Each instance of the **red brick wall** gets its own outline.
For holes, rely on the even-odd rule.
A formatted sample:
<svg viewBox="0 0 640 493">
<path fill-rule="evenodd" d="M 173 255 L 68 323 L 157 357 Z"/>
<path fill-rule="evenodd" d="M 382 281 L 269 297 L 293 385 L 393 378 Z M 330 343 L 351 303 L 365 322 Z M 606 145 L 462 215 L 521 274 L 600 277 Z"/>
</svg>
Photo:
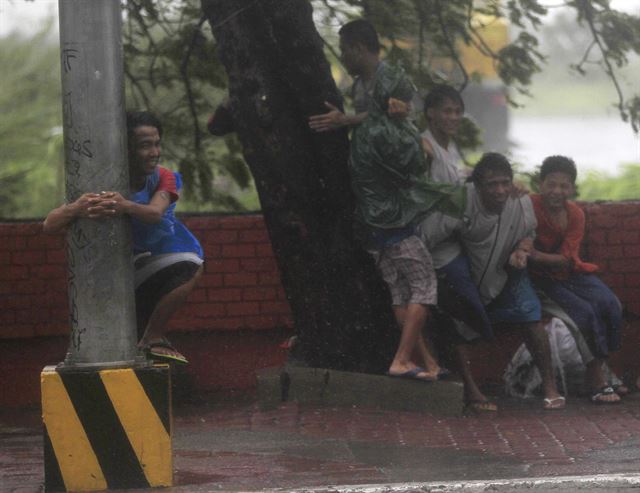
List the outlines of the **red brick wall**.
<svg viewBox="0 0 640 493">
<path fill-rule="evenodd" d="M 242 329 L 259 330 L 291 326 L 290 311 L 280 284 L 278 271 L 261 215 L 241 216 L 194 216 L 184 218 L 185 224 L 202 242 L 206 258 L 204 273 L 186 305 L 171 322 L 171 330 L 185 332 L 203 330 L 237 330 Z M 42 233 L 41 223 L 0 223 L 0 334 L 0 338 L 28 338 L 36 336 L 67 335 L 68 329 L 65 241 L 64 235 L 46 235 Z"/>
<path fill-rule="evenodd" d="M 282 363 L 286 353 L 278 346 L 291 332 L 292 322 L 263 220 L 260 215 L 232 216 L 211 216 L 183 216 L 185 223 L 201 241 L 206 255 L 205 270 L 200 282 L 187 303 L 171 322 L 172 336 L 193 359 L 189 370 L 197 388 L 235 387 L 245 388 L 254 384 L 253 369 Z M 0 387 L 37 389 L 37 373 L 44 365 L 58 362 L 63 358 L 68 330 L 67 311 L 65 241 L 63 235 L 43 235 L 40 223 L 0 223 Z M 585 241 L 586 258 L 602 266 L 602 276 L 624 303 L 631 323 L 624 336 L 624 349 L 613 359 L 617 368 L 637 368 L 637 349 L 640 344 L 640 227 L 640 202 L 583 204 L 587 215 L 587 231 Z M 481 377 L 491 378 L 496 376 L 495 366 L 483 363 L 504 359 L 515 342 L 506 336 L 503 342 L 478 352 L 475 359 Z M 30 383 L 21 385 L 20 375 L 29 373 Z M 20 359 L 14 357 L 18 347 L 22 347 Z M 28 352 L 37 345 L 38 351 Z"/>
</svg>

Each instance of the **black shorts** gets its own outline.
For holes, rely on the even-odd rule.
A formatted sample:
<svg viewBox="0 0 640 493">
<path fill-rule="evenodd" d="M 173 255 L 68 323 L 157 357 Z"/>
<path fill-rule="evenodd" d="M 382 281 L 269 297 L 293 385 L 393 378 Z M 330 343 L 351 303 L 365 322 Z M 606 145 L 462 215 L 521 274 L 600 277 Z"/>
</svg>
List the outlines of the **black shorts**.
<svg viewBox="0 0 640 493">
<path fill-rule="evenodd" d="M 141 284 L 135 291 L 136 303 L 137 326 L 138 340 L 141 338 L 148 323 L 150 317 L 158 303 L 163 297 L 177 288 L 191 280 L 199 269 L 200 265 L 189 261 L 181 261 L 170 265 L 154 273 Z"/>
</svg>

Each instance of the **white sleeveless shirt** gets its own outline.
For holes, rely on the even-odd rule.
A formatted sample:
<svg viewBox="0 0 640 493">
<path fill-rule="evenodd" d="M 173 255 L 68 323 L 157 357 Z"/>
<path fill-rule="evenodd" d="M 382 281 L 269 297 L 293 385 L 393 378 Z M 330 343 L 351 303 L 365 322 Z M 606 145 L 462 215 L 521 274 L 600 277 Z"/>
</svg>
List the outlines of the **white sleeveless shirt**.
<svg viewBox="0 0 640 493">
<path fill-rule="evenodd" d="M 454 142 L 450 141 L 446 149 L 439 144 L 433 135 L 430 130 L 426 130 L 420 135 L 430 143 L 434 154 L 431 164 L 428 178 L 434 182 L 438 183 L 459 184 L 463 184 L 465 179 L 461 167 L 462 159 Z"/>
</svg>

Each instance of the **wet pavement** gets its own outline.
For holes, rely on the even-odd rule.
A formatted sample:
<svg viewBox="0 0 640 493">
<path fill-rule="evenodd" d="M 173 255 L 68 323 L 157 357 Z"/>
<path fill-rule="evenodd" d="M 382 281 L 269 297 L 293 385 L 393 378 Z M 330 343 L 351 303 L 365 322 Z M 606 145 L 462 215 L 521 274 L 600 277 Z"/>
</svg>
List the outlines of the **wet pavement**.
<svg viewBox="0 0 640 493">
<path fill-rule="evenodd" d="M 640 450 L 640 394 L 631 394 L 619 405 L 610 406 L 594 405 L 581 398 L 569 399 L 566 410 L 544 411 L 540 400 L 499 399 L 500 411 L 495 415 L 459 417 L 439 417 L 427 414 L 362 408 L 334 408 L 287 403 L 274 410 L 261 411 L 252 395 L 217 394 L 197 403 L 175 405 L 173 437 L 175 487 L 159 491 L 174 492 L 203 491 L 253 491 L 271 489 L 337 491 L 332 485 L 371 485 L 366 491 L 455 491 L 416 485 L 402 489 L 401 484 L 445 482 L 471 487 L 474 481 L 579 476 L 585 478 L 601 474 L 603 479 L 636 477 L 637 482 L 591 483 L 590 491 L 609 491 L 616 489 L 640 490 Z M 43 474 L 42 440 L 38 409 L 0 412 L 0 492 L 42 492 Z M 572 483 L 555 482 L 554 491 L 575 491 L 578 478 Z M 494 486 L 490 491 L 507 491 Z"/>
</svg>

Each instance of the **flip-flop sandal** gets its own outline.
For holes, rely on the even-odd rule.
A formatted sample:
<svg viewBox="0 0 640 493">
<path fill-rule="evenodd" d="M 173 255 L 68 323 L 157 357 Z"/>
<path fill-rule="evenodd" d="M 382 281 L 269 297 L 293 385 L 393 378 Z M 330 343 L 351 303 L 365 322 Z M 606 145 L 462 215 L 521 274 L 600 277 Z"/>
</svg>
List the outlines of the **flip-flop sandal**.
<svg viewBox="0 0 640 493">
<path fill-rule="evenodd" d="M 451 371 L 445 368 L 443 368 L 441 367 L 437 374 L 437 379 L 439 380 L 443 380 L 447 378 L 451 375 Z"/>
<path fill-rule="evenodd" d="M 438 377 L 434 376 L 422 377 L 418 375 L 421 373 L 427 373 L 425 369 L 421 367 L 416 367 L 412 369 L 405 372 L 399 373 L 394 373 L 387 371 L 385 375 L 396 378 L 401 378 L 417 380 L 425 382 L 432 382 L 437 381 Z"/>
<path fill-rule="evenodd" d="M 465 403 L 463 411 L 464 414 L 490 414 L 498 412 L 498 407 L 496 403 L 489 400 L 472 400 Z"/>
<path fill-rule="evenodd" d="M 166 340 L 151 343 L 143 347 L 143 350 L 149 359 L 172 362 L 185 365 L 189 363 L 187 359 L 181 354 L 165 339 Z M 173 351 L 178 354 L 173 355 L 169 354 L 156 352 L 153 348 L 162 348 L 169 349 Z"/>
<path fill-rule="evenodd" d="M 544 398 L 543 403 L 543 410 L 555 410 L 564 409 L 566 404 L 566 399 L 562 396 L 552 398 Z"/>
<path fill-rule="evenodd" d="M 614 391 L 617 394 L 621 397 L 627 396 L 630 392 L 630 390 L 626 385 L 622 384 L 614 384 L 610 386 Z"/>
<path fill-rule="evenodd" d="M 611 401 L 600 399 L 604 396 L 618 395 L 612 386 L 605 386 L 601 388 L 594 391 L 590 394 L 590 401 L 595 404 L 600 405 L 606 405 L 617 404 L 621 402 L 621 399 Z"/>
</svg>

